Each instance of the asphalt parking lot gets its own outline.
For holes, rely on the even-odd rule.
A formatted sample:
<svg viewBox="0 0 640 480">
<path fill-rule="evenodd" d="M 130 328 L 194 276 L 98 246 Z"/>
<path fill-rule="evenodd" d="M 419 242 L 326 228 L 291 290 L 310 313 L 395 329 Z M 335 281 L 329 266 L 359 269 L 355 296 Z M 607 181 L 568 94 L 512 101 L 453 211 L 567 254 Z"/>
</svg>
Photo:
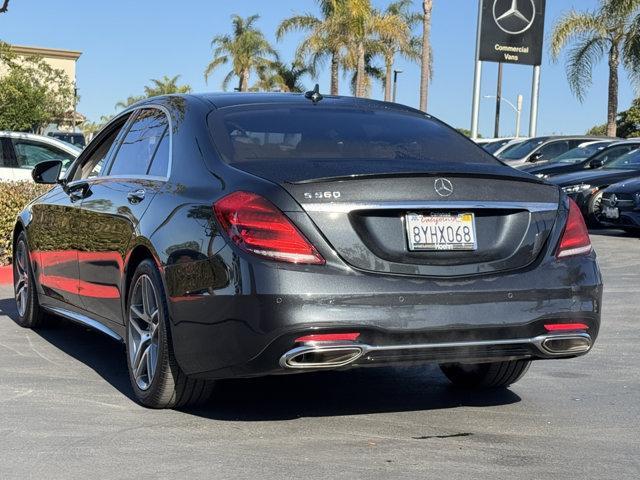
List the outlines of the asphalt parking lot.
<svg viewBox="0 0 640 480">
<path fill-rule="evenodd" d="M 185 411 L 153 411 L 142 408 L 131 399 L 123 348 L 104 336 L 69 323 L 38 332 L 21 329 L 11 319 L 15 312 L 11 288 L 0 287 L 0 479 L 48 478 L 322 478 L 427 478 L 442 479 L 639 478 L 640 468 L 640 239 L 614 231 L 599 231 L 592 235 L 605 279 L 604 316 L 600 337 L 593 351 L 583 358 L 535 363 L 523 380 L 504 393 L 468 394 L 451 388 L 435 367 L 352 371 L 226 382 L 218 386 L 217 397 L 201 409 Z"/>
</svg>

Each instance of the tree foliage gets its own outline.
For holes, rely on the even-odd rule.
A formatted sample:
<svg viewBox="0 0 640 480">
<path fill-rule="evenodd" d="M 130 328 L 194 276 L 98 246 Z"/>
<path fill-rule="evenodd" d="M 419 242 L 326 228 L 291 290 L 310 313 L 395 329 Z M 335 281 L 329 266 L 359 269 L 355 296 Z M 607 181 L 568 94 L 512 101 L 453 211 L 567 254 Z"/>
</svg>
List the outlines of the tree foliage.
<svg viewBox="0 0 640 480">
<path fill-rule="evenodd" d="M 581 11 L 571 10 L 560 17 L 553 30 L 551 37 L 551 51 L 552 59 L 557 60 L 562 51 L 570 44 L 566 62 L 567 77 L 570 87 L 580 101 L 584 100 L 588 88 L 592 82 L 592 72 L 596 65 L 606 56 L 608 60 L 609 71 L 607 133 L 611 136 L 616 135 L 616 119 L 618 103 L 618 70 L 620 63 L 625 67 L 632 82 L 640 86 L 640 0 L 600 0 L 599 9 L 591 11 Z"/>
<path fill-rule="evenodd" d="M 61 70 L 53 68 L 41 58 L 36 56 L 19 56 L 13 53 L 9 45 L 0 42 L 0 63 L 7 73 L 0 79 L 0 130 L 29 131 L 38 131 L 47 124 L 61 119 L 74 108 L 74 90 L 73 85 L 67 75 Z"/>
<path fill-rule="evenodd" d="M 640 97 L 635 99 L 629 109 L 619 113 L 616 121 L 617 127 L 617 135 L 622 138 L 629 138 L 640 137 Z M 606 135 L 607 131 L 607 124 L 600 125 L 597 125 L 588 130 L 587 135 Z"/>
<path fill-rule="evenodd" d="M 176 75 L 171 78 L 166 75 L 159 79 L 150 79 L 151 84 L 144 87 L 144 94 L 131 96 L 124 100 L 118 102 L 115 106 L 116 109 L 124 109 L 134 104 L 143 99 L 161 95 L 178 94 L 191 92 L 191 86 L 187 85 L 179 85 L 178 82 L 180 75 Z"/>
<path fill-rule="evenodd" d="M 276 61 L 267 64 L 258 68 L 257 72 L 258 76 L 258 81 L 249 89 L 252 91 L 270 91 L 293 92 L 305 92 L 305 87 L 301 80 L 306 75 L 310 73 L 310 69 L 295 62 L 289 65 Z"/>
<path fill-rule="evenodd" d="M 254 25 L 261 16 L 255 15 L 244 18 L 233 14 L 232 19 L 232 35 L 216 35 L 211 42 L 213 49 L 213 57 L 204 72 L 205 80 L 216 70 L 221 66 L 231 64 L 232 68 L 225 77 L 222 83 L 223 90 L 227 90 L 229 84 L 234 77 L 238 77 L 238 91 L 245 91 L 249 90 L 249 80 L 251 73 L 261 69 L 268 68 L 272 61 L 278 61 L 278 55 L 259 29 Z"/>
</svg>

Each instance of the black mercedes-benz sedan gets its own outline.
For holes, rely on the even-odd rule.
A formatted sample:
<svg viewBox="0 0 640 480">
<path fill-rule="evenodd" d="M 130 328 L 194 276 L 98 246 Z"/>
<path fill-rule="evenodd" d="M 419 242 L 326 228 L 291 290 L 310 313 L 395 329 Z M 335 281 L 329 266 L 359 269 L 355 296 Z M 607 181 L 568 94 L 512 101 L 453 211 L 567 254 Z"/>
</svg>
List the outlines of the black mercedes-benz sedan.
<svg viewBox="0 0 640 480">
<path fill-rule="evenodd" d="M 604 190 L 611 185 L 640 175 L 640 150 L 636 148 L 612 161 L 607 162 L 603 167 L 595 169 L 554 176 L 548 179 L 548 181 L 560 186 L 566 194 L 576 202 L 589 224 L 594 227 L 602 225 L 602 198 Z"/>
<path fill-rule="evenodd" d="M 620 228 L 635 234 L 640 233 L 640 177 L 636 177 L 613 185 L 604 190 L 602 200 L 602 211 L 601 222 L 605 225 Z"/>
<path fill-rule="evenodd" d="M 521 378 L 532 360 L 573 357 L 590 351 L 599 331 L 602 285 L 594 251 L 578 208 L 559 188 L 508 167 L 437 119 L 408 107 L 363 99 L 323 96 L 316 90 L 307 94 L 216 94 L 156 97 L 137 104 L 116 116 L 96 137 L 59 181 L 59 162 L 40 163 L 33 171 L 35 181 L 55 184 L 51 190 L 27 206 L 18 218 L 14 234 L 14 273 L 19 322 L 24 327 L 41 327 L 51 313 L 93 327 L 125 343 L 132 390 L 143 405 L 157 408 L 181 406 L 207 399 L 215 379 L 435 361 L 454 384 L 468 387 L 503 388 Z"/>
</svg>

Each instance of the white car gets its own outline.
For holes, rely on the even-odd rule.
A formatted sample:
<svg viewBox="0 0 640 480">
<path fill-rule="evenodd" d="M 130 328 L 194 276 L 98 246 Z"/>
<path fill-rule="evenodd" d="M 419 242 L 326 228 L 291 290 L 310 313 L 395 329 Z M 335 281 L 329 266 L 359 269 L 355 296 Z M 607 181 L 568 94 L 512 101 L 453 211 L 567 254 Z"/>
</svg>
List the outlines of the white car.
<svg viewBox="0 0 640 480">
<path fill-rule="evenodd" d="M 56 159 L 63 161 L 63 169 L 69 166 L 81 152 L 77 147 L 51 137 L 19 132 L 0 131 L 0 181 L 8 181 L 31 180 L 31 171 L 35 165 L 43 161 Z"/>
</svg>

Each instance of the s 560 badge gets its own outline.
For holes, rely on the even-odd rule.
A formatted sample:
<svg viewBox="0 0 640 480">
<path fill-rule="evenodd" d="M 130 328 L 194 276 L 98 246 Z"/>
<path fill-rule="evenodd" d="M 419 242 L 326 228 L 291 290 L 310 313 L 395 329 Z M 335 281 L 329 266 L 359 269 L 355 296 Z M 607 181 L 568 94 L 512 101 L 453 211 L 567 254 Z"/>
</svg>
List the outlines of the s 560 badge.
<svg viewBox="0 0 640 480">
<path fill-rule="evenodd" d="M 315 192 L 304 192 L 304 198 L 311 200 L 316 199 L 314 200 L 331 199 L 339 199 L 341 196 L 341 192 L 337 191 L 319 191 Z"/>
</svg>

